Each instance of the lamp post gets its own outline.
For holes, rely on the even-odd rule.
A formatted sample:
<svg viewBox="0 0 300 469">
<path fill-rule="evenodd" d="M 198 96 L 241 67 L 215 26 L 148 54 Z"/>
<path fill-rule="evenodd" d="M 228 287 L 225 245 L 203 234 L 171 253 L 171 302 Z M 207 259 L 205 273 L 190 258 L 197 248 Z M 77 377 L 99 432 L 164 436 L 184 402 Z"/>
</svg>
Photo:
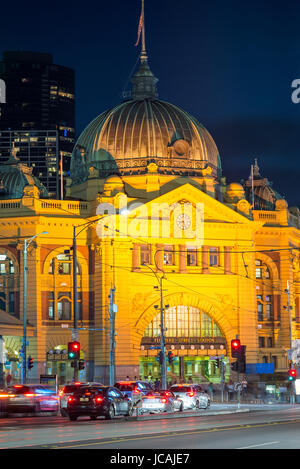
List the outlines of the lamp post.
<svg viewBox="0 0 300 469">
<path fill-rule="evenodd" d="M 162 389 L 167 389 L 167 374 L 166 351 L 165 337 L 164 316 L 163 293 L 162 283 L 165 278 L 165 273 L 159 278 L 156 273 L 149 265 L 144 263 L 143 265 L 149 268 L 154 274 L 159 284 L 160 292 L 160 332 L 161 330 L 160 339 L 160 346 L 162 354 L 161 363 L 161 383 Z M 158 288 L 157 286 L 153 288 Z"/>
<path fill-rule="evenodd" d="M 30 238 L 24 238 L 23 265 L 23 327 L 22 350 L 22 384 L 26 384 L 26 362 L 27 330 L 27 274 L 28 270 L 27 259 L 27 253 L 28 247 L 35 238 L 40 235 L 44 234 L 48 234 L 48 232 L 44 231 Z"/>
</svg>

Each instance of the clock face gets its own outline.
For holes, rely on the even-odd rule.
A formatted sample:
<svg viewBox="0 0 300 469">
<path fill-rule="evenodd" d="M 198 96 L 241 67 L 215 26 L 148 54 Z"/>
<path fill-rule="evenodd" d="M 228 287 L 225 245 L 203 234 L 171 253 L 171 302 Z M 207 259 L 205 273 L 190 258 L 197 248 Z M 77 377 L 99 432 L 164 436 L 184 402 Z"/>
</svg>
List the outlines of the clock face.
<svg viewBox="0 0 300 469">
<path fill-rule="evenodd" d="M 191 225 L 191 220 L 189 216 L 185 214 L 181 214 L 177 216 L 176 222 L 179 228 L 183 230 L 188 229 Z"/>
</svg>

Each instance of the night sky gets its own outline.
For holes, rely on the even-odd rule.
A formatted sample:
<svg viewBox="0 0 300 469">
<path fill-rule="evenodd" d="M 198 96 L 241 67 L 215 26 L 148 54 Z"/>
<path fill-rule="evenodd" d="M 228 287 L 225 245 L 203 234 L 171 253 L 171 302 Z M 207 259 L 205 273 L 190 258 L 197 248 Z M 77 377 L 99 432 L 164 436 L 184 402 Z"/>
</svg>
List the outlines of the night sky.
<svg viewBox="0 0 300 469">
<path fill-rule="evenodd" d="M 159 98 L 177 105 L 195 116 L 211 133 L 220 152 L 224 175 L 229 182 L 248 178 L 253 160 L 257 158 L 262 174 L 273 182 L 273 187 L 288 200 L 289 206 L 300 205 L 300 154 L 299 145 L 300 123 L 300 105 L 292 102 L 292 81 L 300 78 L 300 6 L 298 1 L 255 0 L 251 1 L 221 0 L 202 1 L 198 0 L 145 0 L 146 43 L 150 67 L 158 79 Z M 140 49 L 135 47 L 141 0 L 118 0 L 91 2 L 60 2 L 54 0 L 48 3 L 27 1 L 1 2 L 1 50 L 28 50 L 53 53 L 55 63 L 73 68 L 76 73 L 76 103 L 77 135 L 96 116 L 121 101 L 123 88 L 130 89 L 129 76 L 137 60 Z"/>
</svg>

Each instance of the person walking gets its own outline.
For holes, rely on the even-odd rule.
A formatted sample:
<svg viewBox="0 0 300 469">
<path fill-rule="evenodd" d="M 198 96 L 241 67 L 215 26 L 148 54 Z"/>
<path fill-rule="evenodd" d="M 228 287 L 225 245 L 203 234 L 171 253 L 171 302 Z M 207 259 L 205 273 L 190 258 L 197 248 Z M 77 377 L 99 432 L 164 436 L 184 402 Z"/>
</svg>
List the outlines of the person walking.
<svg viewBox="0 0 300 469">
<path fill-rule="evenodd" d="M 6 385 L 9 386 L 10 386 L 12 379 L 12 377 L 10 373 L 9 372 L 6 376 Z"/>
</svg>

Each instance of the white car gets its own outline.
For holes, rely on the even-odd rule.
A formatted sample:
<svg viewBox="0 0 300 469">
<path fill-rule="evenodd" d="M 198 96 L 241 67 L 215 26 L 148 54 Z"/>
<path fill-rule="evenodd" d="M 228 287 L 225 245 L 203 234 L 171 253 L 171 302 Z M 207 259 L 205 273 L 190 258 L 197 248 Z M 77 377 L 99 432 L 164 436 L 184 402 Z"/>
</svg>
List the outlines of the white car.
<svg viewBox="0 0 300 469">
<path fill-rule="evenodd" d="M 203 392 L 201 386 L 196 384 L 175 384 L 170 387 L 170 391 L 172 391 L 175 396 L 183 402 L 183 409 L 201 409 L 199 408 L 205 409 L 209 408 L 210 404 L 210 399 L 207 393 Z"/>
</svg>

